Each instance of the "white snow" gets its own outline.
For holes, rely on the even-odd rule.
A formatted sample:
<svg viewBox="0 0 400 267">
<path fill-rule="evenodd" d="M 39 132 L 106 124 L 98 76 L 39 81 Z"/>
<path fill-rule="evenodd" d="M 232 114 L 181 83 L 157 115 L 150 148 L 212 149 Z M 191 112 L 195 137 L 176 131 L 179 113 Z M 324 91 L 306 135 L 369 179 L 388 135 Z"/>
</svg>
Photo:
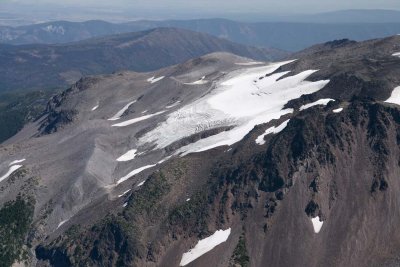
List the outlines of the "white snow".
<svg viewBox="0 0 400 267">
<path fill-rule="evenodd" d="M 147 115 L 132 119 L 119 123 L 111 125 L 114 127 L 123 127 L 131 125 L 141 121 L 146 120 L 150 118 L 161 114 L 165 112 L 166 111 L 161 111 L 159 112 L 155 112 L 157 113 Z"/>
<path fill-rule="evenodd" d="M 143 184 L 147 181 L 146 180 L 141 182 L 137 185 L 137 187 L 141 187 L 143 185 L 145 185 Z"/>
<path fill-rule="evenodd" d="M 231 130 L 225 131 L 180 148 L 175 154 L 185 155 L 194 152 L 198 152 L 225 145 L 231 145 L 239 141 L 258 124 L 266 123 L 274 119 L 278 119 L 282 116 L 294 112 L 290 109 L 283 109 L 284 105 L 290 100 L 298 98 L 304 94 L 311 94 L 323 88 L 330 81 L 326 80 L 314 82 L 304 80 L 318 70 L 310 70 L 278 80 L 289 72 L 283 72 L 265 76 L 273 72 L 283 65 L 293 61 L 277 63 L 266 66 L 243 69 L 228 74 L 224 80 L 218 82 L 215 89 L 203 97 L 169 114 L 166 120 L 158 125 L 155 129 L 147 133 L 138 140 L 140 146 L 149 143 L 154 143 L 156 149 L 162 149 L 176 141 L 202 131 L 219 127 L 234 126 Z M 261 81 L 258 77 L 264 77 Z"/>
<path fill-rule="evenodd" d="M 194 248 L 183 254 L 180 264 L 180 266 L 184 266 L 195 260 L 206 253 L 210 251 L 218 245 L 224 242 L 226 242 L 231 232 L 231 228 L 226 229 L 228 230 L 218 230 L 212 235 L 206 238 L 199 241 L 198 242 Z"/>
<path fill-rule="evenodd" d="M 400 105 L 400 86 L 395 88 L 394 89 L 391 94 L 391 96 L 384 102 L 396 104 Z"/>
<path fill-rule="evenodd" d="M 135 100 L 133 101 L 132 101 L 127 104 L 113 116 L 107 120 L 113 121 L 121 119 L 120 118 L 123 114 L 130 106 L 136 102 L 136 100 Z"/>
<path fill-rule="evenodd" d="M 304 105 L 300 107 L 300 111 L 307 109 L 314 106 L 321 105 L 326 105 L 331 101 L 336 101 L 333 99 L 321 99 L 319 100 L 318 100 L 314 102 Z"/>
<path fill-rule="evenodd" d="M 0 182 L 6 179 L 14 172 L 23 166 L 24 165 L 14 165 L 10 167 L 8 171 L 4 175 L 0 177 Z"/>
<path fill-rule="evenodd" d="M 202 78 L 194 82 L 190 83 L 183 83 L 186 85 L 200 85 L 208 83 L 208 82 L 209 81 L 205 80 L 205 76 L 202 77 Z"/>
<path fill-rule="evenodd" d="M 69 220 L 67 219 L 68 220 L 64 220 L 59 223 L 57 227 L 57 230 L 59 228 Z"/>
<path fill-rule="evenodd" d="M 343 108 L 337 108 L 339 109 L 335 109 L 334 108 L 333 113 L 339 113 L 343 111 Z"/>
<path fill-rule="evenodd" d="M 127 180 L 133 176 L 149 168 L 156 166 L 156 164 L 152 164 L 154 165 L 147 165 L 134 170 L 129 173 L 123 177 L 121 178 L 117 181 L 117 185 Z"/>
<path fill-rule="evenodd" d="M 99 106 L 99 105 L 97 105 L 95 106 L 90 110 L 95 111 Z"/>
<path fill-rule="evenodd" d="M 43 30 L 50 33 L 54 33 L 64 35 L 65 33 L 65 28 L 64 30 L 63 26 L 52 25 L 48 25 L 44 27 L 42 27 L 42 31 Z"/>
<path fill-rule="evenodd" d="M 137 149 L 133 149 L 126 152 L 126 153 L 122 155 L 118 158 L 117 157 L 117 161 L 121 162 L 133 160 L 137 155 L 140 155 L 138 154 L 137 153 Z"/>
<path fill-rule="evenodd" d="M 155 78 L 155 76 L 152 77 L 146 80 L 148 81 L 148 82 L 152 84 L 157 82 L 165 78 L 165 76 L 160 76 L 162 77 Z"/>
<path fill-rule="evenodd" d="M 320 221 L 320 220 L 319 216 L 316 217 L 311 219 L 313 225 L 314 231 L 315 233 L 319 233 L 322 227 L 323 223 L 323 221 Z"/>
<path fill-rule="evenodd" d="M 123 194 L 118 195 L 119 198 L 124 196 L 125 195 L 132 190 L 130 189 L 127 190 L 122 193 Z"/>
<path fill-rule="evenodd" d="M 9 162 L 9 166 L 19 163 L 23 162 L 27 159 L 23 158 L 25 159 L 15 160 L 10 163 Z"/>
<path fill-rule="evenodd" d="M 400 52 L 395 52 L 397 53 L 393 53 L 392 56 L 400 57 Z"/>
<path fill-rule="evenodd" d="M 180 104 L 181 102 L 182 101 L 178 101 L 174 103 L 165 107 L 167 109 L 174 107 Z"/>
<path fill-rule="evenodd" d="M 126 207 L 128 204 L 128 202 L 125 202 L 123 205 L 123 207 Z"/>
<path fill-rule="evenodd" d="M 253 61 L 251 62 L 235 63 L 237 65 L 245 66 L 249 66 L 256 65 L 265 64 L 265 62 L 255 62 Z"/>
<path fill-rule="evenodd" d="M 149 110 L 145 110 L 140 113 L 142 114 L 149 112 L 147 111 Z"/>
<path fill-rule="evenodd" d="M 187 197 L 186 202 L 190 201 L 190 198 L 188 198 Z"/>
<path fill-rule="evenodd" d="M 288 124 L 289 120 L 287 120 L 283 122 L 283 123 L 276 127 L 274 126 L 267 129 L 262 135 L 258 136 L 255 142 L 260 145 L 264 145 L 265 143 L 264 137 L 269 134 L 271 133 L 275 134 L 280 132 L 281 131 L 285 128 L 286 128 L 287 124 Z"/>
</svg>

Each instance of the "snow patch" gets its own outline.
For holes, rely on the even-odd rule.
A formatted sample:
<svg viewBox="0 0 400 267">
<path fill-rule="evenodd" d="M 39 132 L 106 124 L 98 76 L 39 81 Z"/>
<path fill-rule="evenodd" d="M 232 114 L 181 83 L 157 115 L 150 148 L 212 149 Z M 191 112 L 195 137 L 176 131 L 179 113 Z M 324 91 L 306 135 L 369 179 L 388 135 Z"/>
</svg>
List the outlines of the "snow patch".
<svg viewBox="0 0 400 267">
<path fill-rule="evenodd" d="M 188 198 L 187 197 L 186 202 L 190 201 L 190 198 Z"/>
<path fill-rule="evenodd" d="M 10 167 L 8 171 L 4 175 L 0 177 L 0 182 L 1 182 L 6 179 L 14 172 L 23 166 L 24 165 L 14 165 Z"/>
<path fill-rule="evenodd" d="M 169 109 L 178 105 L 182 102 L 180 101 L 178 101 L 170 105 L 168 105 L 164 108 Z"/>
<path fill-rule="evenodd" d="M 127 180 L 133 176 L 140 173 L 141 172 L 149 168 L 156 166 L 156 164 L 152 164 L 154 165 L 149 165 L 141 167 L 132 171 L 123 177 L 121 178 L 117 181 L 117 185 Z"/>
<path fill-rule="evenodd" d="M 123 205 L 123 207 L 126 207 L 128 204 L 128 202 L 125 202 Z"/>
<path fill-rule="evenodd" d="M 400 105 L 400 86 L 395 88 L 394 89 L 392 92 L 390 97 L 385 101 L 383 102 L 391 103 L 395 104 Z"/>
<path fill-rule="evenodd" d="M 161 112 L 156 112 L 156 113 L 143 116 L 133 119 L 128 120 L 120 123 L 114 124 L 113 123 L 112 127 L 123 127 L 131 125 L 141 121 L 146 120 L 150 118 L 161 114 L 165 112 L 166 111 L 159 111 Z"/>
<path fill-rule="evenodd" d="M 90 110 L 95 111 L 99 106 L 99 105 L 97 105 L 95 106 Z"/>
<path fill-rule="evenodd" d="M 208 82 L 209 81 L 205 80 L 205 76 L 202 77 L 202 78 L 194 82 L 190 83 L 183 83 L 186 85 L 200 85 L 208 83 Z"/>
<path fill-rule="evenodd" d="M 280 132 L 285 128 L 286 128 L 287 124 L 288 124 L 289 120 L 287 120 L 283 122 L 283 123 L 276 127 L 274 126 L 267 129 L 262 135 L 258 136 L 255 142 L 260 145 L 264 145 L 265 143 L 264 137 L 269 134 L 274 133 L 272 134 L 276 134 Z"/>
<path fill-rule="evenodd" d="M 184 266 L 195 260 L 206 253 L 210 251 L 218 245 L 222 243 L 226 242 L 231 232 L 231 228 L 226 229 L 228 230 L 218 230 L 212 235 L 206 238 L 199 241 L 198 242 L 194 248 L 183 254 L 180 264 L 180 266 Z"/>
<path fill-rule="evenodd" d="M 127 189 L 129 190 L 124 191 L 122 194 L 118 195 L 118 198 L 122 197 L 127 194 L 127 193 L 131 191 L 131 189 Z"/>
<path fill-rule="evenodd" d="M 343 111 L 343 108 L 337 108 L 339 109 L 335 109 L 334 108 L 333 113 L 339 113 Z"/>
<path fill-rule="evenodd" d="M 251 62 L 235 63 L 236 65 L 245 66 L 251 66 L 256 65 L 265 64 L 265 62 L 255 62 L 253 61 Z"/>
<path fill-rule="evenodd" d="M 313 225 L 314 231 L 315 233 L 319 233 L 322 227 L 323 223 L 323 221 L 320 221 L 320 220 L 319 216 L 316 217 L 311 219 Z"/>
<path fill-rule="evenodd" d="M 44 27 L 41 28 L 45 31 L 51 33 L 59 34 L 64 35 L 65 33 L 65 29 L 61 26 L 48 25 Z"/>
<path fill-rule="evenodd" d="M 65 220 L 64 220 L 59 223 L 56 229 L 60 228 L 63 224 L 65 224 L 69 219 Z"/>
<path fill-rule="evenodd" d="M 165 78 L 165 76 L 160 76 L 162 77 L 155 78 L 155 76 L 152 77 L 146 80 L 148 81 L 148 82 L 152 84 L 157 82 Z"/>
<path fill-rule="evenodd" d="M 117 157 L 117 161 L 121 162 L 133 160 L 137 155 L 140 155 L 138 154 L 137 153 L 137 149 L 134 149 L 130 150 L 124 154 L 122 155 L 118 158 Z"/>
<path fill-rule="evenodd" d="M 15 160 L 10 163 L 9 162 L 9 166 L 19 163 L 23 162 L 27 159 L 23 158 L 25 159 Z"/>
<path fill-rule="evenodd" d="M 129 107 L 137 101 L 135 100 L 133 101 L 132 101 L 127 104 L 113 116 L 107 120 L 113 121 L 121 119 L 120 118 Z"/>
<path fill-rule="evenodd" d="M 400 52 L 395 52 L 397 53 L 393 53 L 392 56 L 400 57 Z"/>
<path fill-rule="evenodd" d="M 145 185 L 143 184 L 147 181 L 145 180 L 141 182 L 137 185 L 137 187 L 141 187 L 143 185 Z"/>
<path fill-rule="evenodd" d="M 145 110 L 140 113 L 142 114 L 149 112 L 147 111 L 149 110 Z"/>
<path fill-rule="evenodd" d="M 304 105 L 303 104 L 300 108 L 300 111 L 307 109 L 314 106 L 321 105 L 326 105 L 331 101 L 336 101 L 333 99 L 322 99 L 318 100 L 314 102 Z"/>
</svg>

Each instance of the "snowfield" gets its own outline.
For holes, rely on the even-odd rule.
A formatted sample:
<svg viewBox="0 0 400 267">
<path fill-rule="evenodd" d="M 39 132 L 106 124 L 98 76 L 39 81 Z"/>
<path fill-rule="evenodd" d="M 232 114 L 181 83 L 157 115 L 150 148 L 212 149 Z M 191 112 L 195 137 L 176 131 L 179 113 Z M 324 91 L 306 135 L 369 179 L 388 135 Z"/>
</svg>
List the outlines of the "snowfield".
<svg viewBox="0 0 400 267">
<path fill-rule="evenodd" d="M 249 66 L 258 65 L 265 64 L 265 62 L 253 62 L 255 61 L 251 62 L 237 63 L 235 63 L 236 65 L 245 66 Z"/>
<path fill-rule="evenodd" d="M 315 233 L 319 233 L 322 227 L 323 223 L 323 221 L 320 221 L 320 220 L 319 216 L 316 217 L 311 219 L 313 225 L 314 231 Z"/>
<path fill-rule="evenodd" d="M 6 179 L 14 172 L 23 166 L 24 165 L 12 165 L 9 169 L 4 175 L 0 177 L 0 182 L 1 182 Z"/>
<path fill-rule="evenodd" d="M 183 254 L 180 264 L 180 266 L 184 266 L 195 260 L 206 253 L 210 251 L 218 245 L 224 242 L 226 242 L 231 232 L 231 228 L 226 229 L 228 230 L 218 230 L 212 235 L 206 238 L 199 241 L 198 242 L 194 248 Z"/>
<path fill-rule="evenodd" d="M 325 105 L 325 106 L 331 101 L 336 101 L 333 99 L 321 99 L 319 100 L 318 100 L 314 102 L 301 106 L 299 110 L 301 110 L 299 111 L 305 110 L 314 106 L 321 105 Z"/>
<path fill-rule="evenodd" d="M 118 158 L 117 157 L 117 161 L 121 162 L 133 160 L 136 156 L 140 154 L 137 154 L 137 150 L 135 149 L 131 149 L 133 150 L 130 150 L 124 154 L 122 155 Z"/>
<path fill-rule="evenodd" d="M 163 76 L 156 78 L 154 76 L 146 80 L 148 81 L 148 82 L 152 84 L 157 82 L 165 78 L 165 76 Z"/>
<path fill-rule="evenodd" d="M 226 79 L 218 82 L 215 89 L 205 96 L 169 114 L 164 122 L 160 123 L 156 128 L 147 133 L 139 139 L 139 146 L 148 143 L 154 144 L 156 149 L 162 149 L 176 141 L 208 129 L 231 126 L 232 129 L 200 140 L 177 150 L 175 154 L 185 155 L 189 153 L 198 152 L 226 145 L 231 145 L 239 141 L 258 124 L 266 123 L 274 119 L 278 119 L 282 116 L 294 112 L 290 109 L 283 109 L 284 105 L 290 100 L 298 98 L 304 94 L 311 94 L 323 88 L 330 80 L 311 82 L 304 80 L 318 70 L 310 70 L 278 80 L 289 72 L 283 72 L 271 74 L 281 66 L 291 62 L 287 61 L 264 66 L 244 69 L 228 74 Z"/>
<path fill-rule="evenodd" d="M 391 96 L 385 101 L 383 102 L 391 103 L 395 104 L 400 105 L 400 86 L 395 88 L 394 89 L 392 92 Z"/>
<path fill-rule="evenodd" d="M 276 134 L 280 132 L 285 128 L 286 128 L 287 124 L 288 124 L 289 120 L 287 120 L 283 122 L 283 123 L 276 127 L 274 126 L 267 129 L 262 135 L 258 136 L 255 142 L 260 145 L 264 145 L 265 143 L 264 137 L 269 134 L 274 133 L 272 134 Z"/>
<path fill-rule="evenodd" d="M 136 100 L 135 100 L 133 101 L 132 101 L 127 104 L 113 116 L 107 120 L 113 121 L 121 119 L 120 118 L 123 114 L 130 106 L 136 102 Z"/>
</svg>

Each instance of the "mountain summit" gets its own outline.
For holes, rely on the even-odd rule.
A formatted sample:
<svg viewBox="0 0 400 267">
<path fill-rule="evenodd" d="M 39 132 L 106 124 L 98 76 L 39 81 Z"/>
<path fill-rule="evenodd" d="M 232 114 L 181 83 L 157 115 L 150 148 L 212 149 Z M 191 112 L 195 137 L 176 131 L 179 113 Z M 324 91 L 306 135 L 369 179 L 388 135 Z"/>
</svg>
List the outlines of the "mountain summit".
<svg viewBox="0 0 400 267">
<path fill-rule="evenodd" d="M 1 244 L 6 250 L 9 265 L 24 258 L 31 264 L 39 266 L 264 266 L 266 262 L 272 266 L 395 266 L 400 264 L 398 256 L 400 240 L 396 233 L 399 219 L 400 125 L 400 35 L 387 38 L 361 42 L 339 40 L 312 47 L 280 62 L 267 63 L 226 53 L 214 53 L 155 71 L 144 73 L 126 71 L 84 78 L 67 90 L 51 99 L 41 119 L 29 125 L 2 145 L 0 155 L 1 214 L 13 214 L 8 221 L 0 222 L 0 233 L 7 233 Z M 136 46 L 136 42 L 118 42 L 120 46 Z M 24 220 L 24 225 L 14 227 L 19 218 Z M 8 238 L 18 233 L 19 239 Z M 115 47 L 112 40 L 106 41 Z"/>
</svg>

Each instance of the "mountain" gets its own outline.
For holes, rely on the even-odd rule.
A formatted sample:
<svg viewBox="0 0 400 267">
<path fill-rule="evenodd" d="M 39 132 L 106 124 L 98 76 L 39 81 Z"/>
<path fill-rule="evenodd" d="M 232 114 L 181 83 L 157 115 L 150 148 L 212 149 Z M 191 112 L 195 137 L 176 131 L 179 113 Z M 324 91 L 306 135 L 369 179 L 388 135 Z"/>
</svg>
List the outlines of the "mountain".
<svg viewBox="0 0 400 267">
<path fill-rule="evenodd" d="M 276 21 L 272 21 L 252 23 L 240 22 L 223 19 L 172 20 L 162 21 L 137 21 L 119 24 L 114 24 L 101 21 L 73 22 L 58 21 L 19 27 L 0 27 L 0 42 L 11 44 L 50 43 L 63 43 L 112 34 L 146 30 L 159 27 L 168 27 L 181 28 L 209 34 L 247 45 L 274 48 L 289 51 L 298 51 L 315 44 L 345 38 L 361 41 L 369 39 L 391 36 L 399 33 L 400 23 L 398 11 L 342 11 L 325 14 L 319 14 L 297 17 L 286 17 Z M 393 20 L 389 18 L 398 18 Z"/>
<path fill-rule="evenodd" d="M 25 261 L 30 266 L 263 266 L 267 263 L 274 266 L 399 266 L 400 239 L 396 233 L 399 219 L 400 125 L 400 36 L 361 42 L 338 40 L 311 47 L 294 55 L 285 61 L 267 64 L 227 53 L 213 53 L 149 73 L 123 72 L 84 78 L 67 90 L 55 96 L 48 102 L 46 111 L 40 119 L 28 125 L 0 147 L 0 225 L 1 241 L 0 261 L 7 266 Z"/>
<path fill-rule="evenodd" d="M 210 53 L 219 51 L 230 52 L 235 54 L 260 60 L 267 61 L 288 55 L 280 50 L 249 47 L 205 34 L 181 29 L 159 28 L 146 31 L 101 37 L 73 43 L 54 45 L 23 45 L 19 46 L 5 45 L 0 45 L 0 90 L 63 88 L 73 83 L 83 76 L 110 73 L 123 70 L 148 71 L 180 63 L 184 61 Z"/>
</svg>

